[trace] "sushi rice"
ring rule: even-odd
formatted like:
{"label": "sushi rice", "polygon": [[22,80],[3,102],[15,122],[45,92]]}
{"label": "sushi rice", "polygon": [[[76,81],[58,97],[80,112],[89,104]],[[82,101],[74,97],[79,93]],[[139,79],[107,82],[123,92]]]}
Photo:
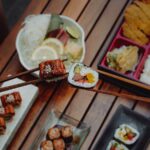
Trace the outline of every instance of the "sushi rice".
{"label": "sushi rice", "polygon": [[[94,87],[97,83],[99,79],[98,73],[89,67],[88,67],[81,63],[74,63],[71,68],[69,72],[68,78],[68,82],[73,85],[79,87],[87,88],[91,88]],[[74,71],[76,66],[79,66],[81,68],[80,75],[82,76],[86,76],[86,74],[90,74],[88,73],[92,74],[93,78],[94,76],[94,81],[92,83],[86,82],[83,83],[75,81],[74,79],[73,81],[73,78],[75,74],[75,73]]]}
{"label": "sushi rice", "polygon": [[144,67],[143,72],[140,77],[140,81],[142,81],[142,82],[150,85],[150,55],[149,55],[145,63]]}
{"label": "sushi rice", "polygon": [[[132,127],[126,124],[121,124],[123,125],[119,125],[121,126],[117,129],[116,129],[114,137],[124,143],[128,145],[130,145],[136,142],[139,137],[139,135],[140,135],[138,131]],[[131,139],[126,139],[125,137],[127,133],[126,128],[128,128],[135,136]]]}
{"label": "sushi rice", "polygon": [[116,145],[115,146],[115,150],[129,150],[125,145],[121,144],[118,142],[114,140],[111,140],[109,143],[109,144],[106,150],[112,150],[112,146]]}
{"label": "sushi rice", "polygon": [[37,48],[43,41],[46,35],[48,27],[50,20],[50,16],[48,15],[31,15],[27,17],[24,22],[24,29],[23,40],[26,46],[27,51],[29,48],[29,50]]}

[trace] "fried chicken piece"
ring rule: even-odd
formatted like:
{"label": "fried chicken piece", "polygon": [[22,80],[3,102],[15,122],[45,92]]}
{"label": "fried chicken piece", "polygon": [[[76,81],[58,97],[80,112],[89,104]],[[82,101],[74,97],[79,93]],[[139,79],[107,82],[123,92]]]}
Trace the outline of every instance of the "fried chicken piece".
{"label": "fried chicken piece", "polygon": [[[128,38],[136,42],[141,45],[144,45],[148,43],[149,42],[150,30],[150,18],[149,20],[150,14],[150,10],[144,10],[145,6],[147,8],[150,6],[147,4],[145,4],[141,2],[137,2],[137,1],[135,2],[129,6],[127,8],[125,12],[125,21],[122,27],[123,29],[123,35]],[[142,5],[142,7],[140,3],[144,4]]]}
{"label": "fried chicken piece", "polygon": [[149,39],[144,35],[146,34],[144,34],[134,26],[133,26],[130,24],[128,24],[125,22],[122,27],[123,29],[123,35],[132,40],[140,44],[140,45],[144,45],[148,43],[149,41]]}
{"label": "fried chicken piece", "polygon": [[136,16],[138,20],[139,19],[145,24],[146,24],[150,23],[150,21],[148,17],[143,13],[143,10],[142,12],[140,8],[139,10],[139,7],[133,4],[131,5],[127,8],[126,13],[128,13],[136,18]]}
{"label": "fried chicken piece", "polygon": [[146,4],[150,4],[150,0],[138,0]]}
{"label": "fried chicken piece", "polygon": [[150,3],[148,4],[143,3],[139,1],[135,1],[134,4],[135,4],[143,11],[146,16],[150,19]]}
{"label": "fried chicken piece", "polygon": [[[135,17],[128,13],[125,13],[125,17],[126,21],[130,24],[134,24],[134,26],[135,26],[140,30],[142,30],[145,34],[149,36],[150,34],[150,27],[149,29],[150,25],[150,21],[149,23],[144,23],[139,19],[136,17]],[[134,19],[134,23],[133,21]]]}
{"label": "fried chicken piece", "polygon": [[145,44],[146,43],[142,43],[133,33],[132,29],[130,29],[127,23],[125,23],[122,25],[123,31],[123,35],[128,38],[140,44],[141,45]]}

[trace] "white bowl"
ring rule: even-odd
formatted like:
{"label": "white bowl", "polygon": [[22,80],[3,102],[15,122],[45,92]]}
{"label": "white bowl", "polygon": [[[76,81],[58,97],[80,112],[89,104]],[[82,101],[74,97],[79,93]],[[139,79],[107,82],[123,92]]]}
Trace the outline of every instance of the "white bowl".
{"label": "white bowl", "polygon": [[[83,52],[80,60],[79,61],[79,62],[83,62],[85,55],[85,34],[83,28],[74,20],[66,16],[60,15],[60,16],[66,24],[73,26],[79,30],[81,34],[81,42],[83,50]],[[24,45],[21,45],[21,38],[24,33],[24,27],[22,27],[19,32],[16,39],[16,47],[19,57],[19,59],[22,65],[25,69],[29,70],[33,69],[33,66],[28,65],[26,61],[22,58],[25,56],[22,55],[23,51],[23,49],[21,47]],[[38,72],[34,72],[33,75],[39,77],[39,72],[37,71]],[[51,17],[51,14],[42,14],[45,15],[50,15]],[[67,71],[69,71],[68,69]]]}

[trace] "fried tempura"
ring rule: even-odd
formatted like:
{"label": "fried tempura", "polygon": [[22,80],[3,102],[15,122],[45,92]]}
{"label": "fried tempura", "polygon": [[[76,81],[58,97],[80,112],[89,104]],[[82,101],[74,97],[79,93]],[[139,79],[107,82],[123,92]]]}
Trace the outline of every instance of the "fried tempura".
{"label": "fried tempura", "polygon": [[150,19],[150,2],[149,4],[145,4],[139,1],[135,1],[134,3],[143,11],[146,16]]}
{"label": "fried tempura", "polygon": [[136,42],[141,45],[144,45],[148,43],[149,42],[150,30],[150,5],[148,4],[142,3],[144,2],[135,1],[134,3],[129,6],[128,7],[125,12],[125,21],[122,27],[123,27],[123,35],[132,40]]}

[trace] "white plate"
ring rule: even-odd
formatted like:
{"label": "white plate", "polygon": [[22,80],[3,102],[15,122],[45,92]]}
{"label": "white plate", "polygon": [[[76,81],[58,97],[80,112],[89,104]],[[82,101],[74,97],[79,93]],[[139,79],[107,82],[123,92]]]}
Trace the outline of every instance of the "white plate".
{"label": "white plate", "polygon": [[[29,109],[30,109],[38,94],[38,88],[36,86],[32,85],[28,85],[23,87],[22,87],[7,91],[3,92],[0,93],[0,95],[1,95],[13,92],[14,91],[19,91],[23,100],[21,104],[22,105],[17,108],[15,108],[15,115],[12,120],[6,122],[7,129],[4,135],[0,135],[0,150],[6,150],[6,149],[10,143],[17,131],[25,117]],[[6,82],[1,86],[3,87],[11,85],[18,83],[21,83],[25,81],[18,79],[14,79]]]}
{"label": "white plate", "polygon": [[[85,34],[83,28],[74,20],[66,16],[60,15],[60,16],[66,24],[71,25],[78,29],[80,31],[81,35],[81,42],[83,49],[83,53],[79,62],[83,62],[85,55]],[[24,27],[22,27],[17,36],[16,41],[16,46],[19,57],[19,59],[24,68],[28,70],[33,69],[32,67],[28,65],[26,61],[24,61],[23,57],[25,57],[21,54],[23,54],[22,52],[23,48],[22,50],[23,45],[21,43],[21,38],[24,32]],[[36,76],[39,77],[39,73],[38,71],[32,74]],[[51,14],[42,14],[45,15],[50,15],[51,17]]]}

